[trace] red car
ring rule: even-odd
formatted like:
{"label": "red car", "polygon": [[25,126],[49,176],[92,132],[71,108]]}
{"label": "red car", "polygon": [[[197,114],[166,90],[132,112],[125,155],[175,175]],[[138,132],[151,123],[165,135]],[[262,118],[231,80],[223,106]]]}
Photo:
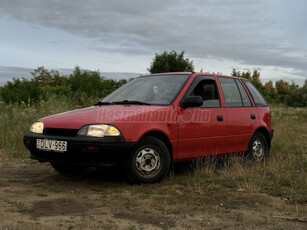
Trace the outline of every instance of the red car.
{"label": "red car", "polygon": [[176,162],[185,161],[212,155],[221,155],[239,153],[246,153],[252,160],[261,161],[268,156],[273,135],[270,110],[265,100],[253,85],[247,80],[242,78],[203,73],[166,73],[139,77],[129,82],[93,106],[50,116],[40,119],[31,126],[30,131],[24,137],[24,143],[31,153],[31,158],[43,162],[49,162],[60,174],[91,167],[121,166],[130,180],[137,183],[151,183],[159,181],[166,176],[172,164]]}

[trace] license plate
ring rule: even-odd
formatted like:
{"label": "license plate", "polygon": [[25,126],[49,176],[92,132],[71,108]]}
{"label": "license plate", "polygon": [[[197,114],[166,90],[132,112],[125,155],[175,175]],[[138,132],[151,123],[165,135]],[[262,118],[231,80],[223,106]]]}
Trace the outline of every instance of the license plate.
{"label": "license plate", "polygon": [[64,152],[67,151],[67,142],[65,141],[50,140],[46,139],[37,139],[36,141],[36,145],[37,149],[43,150],[50,151]]}

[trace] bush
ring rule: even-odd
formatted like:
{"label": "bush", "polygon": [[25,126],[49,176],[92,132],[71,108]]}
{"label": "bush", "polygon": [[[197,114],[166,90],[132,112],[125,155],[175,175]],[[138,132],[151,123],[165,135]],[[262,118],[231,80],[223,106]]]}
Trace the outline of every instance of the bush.
{"label": "bush", "polygon": [[156,54],[154,59],[149,68],[148,71],[153,74],[155,73],[176,72],[193,72],[194,68],[193,61],[191,61],[187,58],[184,58],[184,50],[180,53],[175,52],[177,51],[173,51],[169,52],[165,51],[161,54]]}
{"label": "bush", "polygon": [[234,76],[245,78],[252,82],[257,89],[262,93],[268,103],[275,104],[280,104],[282,103],[288,106],[297,107],[303,107],[307,106],[307,79],[305,82],[304,86],[300,87],[293,82],[290,86],[288,82],[283,80],[279,80],[275,82],[275,88],[272,81],[267,82],[265,85],[262,85],[260,78],[260,73],[255,69],[252,75],[249,71],[240,73],[242,72],[233,69],[231,75]]}
{"label": "bush", "polygon": [[24,78],[20,79],[14,79],[2,87],[0,87],[0,99],[7,104],[22,103],[31,105],[40,101],[49,99],[50,95],[55,95],[60,98],[65,97],[70,98],[74,101],[83,106],[91,105],[100,98],[106,96],[127,82],[125,79],[117,81],[110,79],[106,79],[97,71],[82,70],[80,67],[76,66],[73,72],[70,76],[60,76],[58,72],[53,70],[49,71],[43,67],[39,67],[32,72],[32,79],[28,80]]}
{"label": "bush", "polygon": [[302,107],[307,106],[307,91],[306,82],[304,87],[300,87],[293,82],[292,82],[287,91],[287,92],[284,97],[285,103],[286,105],[296,107]]}

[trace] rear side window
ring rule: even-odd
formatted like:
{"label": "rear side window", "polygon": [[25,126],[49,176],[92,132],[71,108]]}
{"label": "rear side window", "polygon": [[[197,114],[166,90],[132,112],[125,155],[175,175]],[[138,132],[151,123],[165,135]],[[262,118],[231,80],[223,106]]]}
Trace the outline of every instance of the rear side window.
{"label": "rear side window", "polygon": [[219,80],[223,91],[226,107],[243,107],[243,105],[240,93],[237,85],[235,81],[235,79],[231,78],[219,77]]}
{"label": "rear side window", "polygon": [[243,80],[243,81],[245,85],[249,91],[253,99],[256,106],[267,106],[267,104],[264,98],[263,97],[255,87],[247,80]]}
{"label": "rear side window", "polygon": [[251,102],[248,95],[246,91],[239,80],[237,79],[235,80],[237,84],[242,98],[243,104],[246,107],[250,107],[251,105],[252,107]]}

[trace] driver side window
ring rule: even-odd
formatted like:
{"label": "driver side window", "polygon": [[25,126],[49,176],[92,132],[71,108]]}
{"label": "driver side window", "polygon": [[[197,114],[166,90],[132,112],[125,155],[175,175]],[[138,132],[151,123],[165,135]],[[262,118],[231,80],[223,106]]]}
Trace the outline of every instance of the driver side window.
{"label": "driver side window", "polygon": [[200,107],[205,108],[219,108],[220,106],[220,102],[218,90],[216,85],[215,80],[211,79],[205,79],[207,80],[203,80],[198,83],[189,96],[201,96],[203,100],[203,105]]}

